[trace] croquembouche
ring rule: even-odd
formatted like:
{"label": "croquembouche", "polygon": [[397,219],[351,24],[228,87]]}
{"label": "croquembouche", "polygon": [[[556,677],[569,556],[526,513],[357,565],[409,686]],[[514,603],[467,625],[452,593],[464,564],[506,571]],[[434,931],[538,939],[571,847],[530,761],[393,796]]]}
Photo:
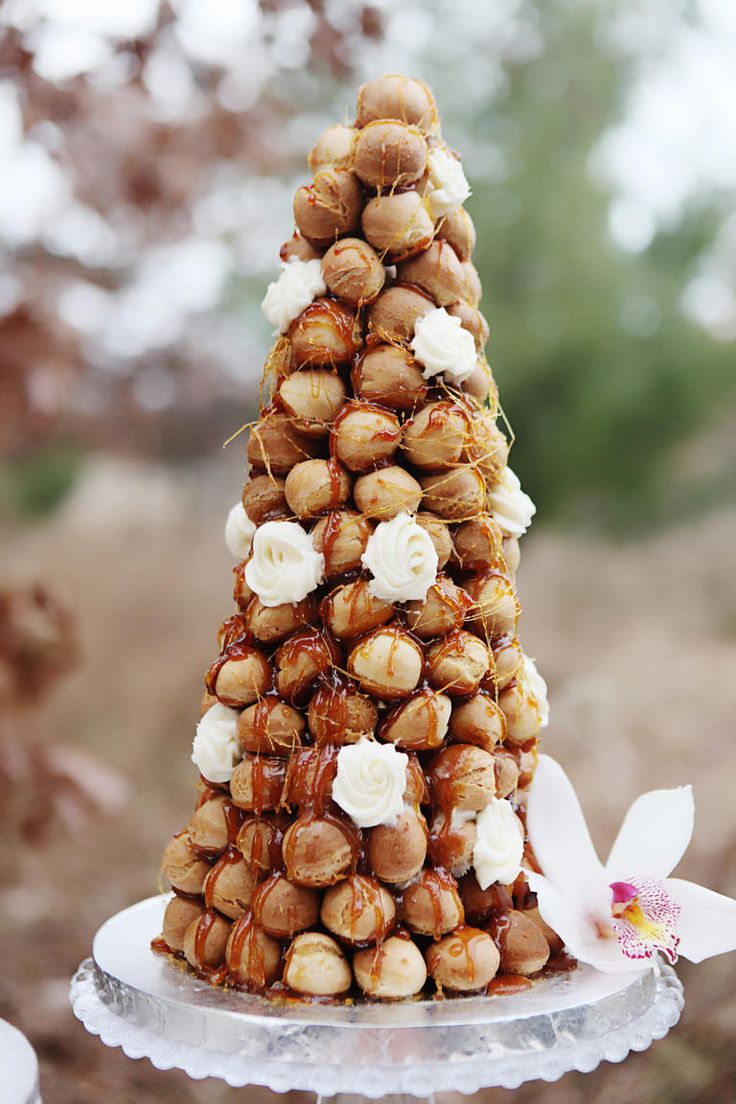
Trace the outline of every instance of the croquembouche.
{"label": "croquembouche", "polygon": [[566,965],[560,940],[541,918],[524,874],[535,862],[525,834],[525,803],[548,710],[545,683],[519,641],[518,545],[535,511],[512,469],[494,380],[484,353],[489,328],[479,309],[482,288],[472,260],[476,231],[463,203],[471,193],[459,157],[444,141],[433,94],[421,80],[386,75],[360,87],[354,124],[331,126],[309,154],[312,179],[294,198],[295,233],[281,248],[281,270],[262,303],[276,336],[264,370],[259,417],[248,431],[248,479],[226,522],[226,544],[236,559],[233,614],[220,627],[191,756],[200,774],[199,801],[188,822],[165,848],[162,869],[173,890],[154,949],[174,955],[212,984],[283,997],[387,1000],[522,990],[543,970]]}

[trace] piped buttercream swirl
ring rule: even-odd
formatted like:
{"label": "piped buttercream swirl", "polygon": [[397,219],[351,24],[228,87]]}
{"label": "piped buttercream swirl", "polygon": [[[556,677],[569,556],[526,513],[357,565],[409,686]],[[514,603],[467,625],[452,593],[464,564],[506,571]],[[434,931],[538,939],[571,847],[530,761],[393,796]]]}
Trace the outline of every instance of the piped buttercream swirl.
{"label": "piped buttercream swirl", "polygon": [[275,328],[275,333],[285,333],[293,320],[299,316],[315,298],[325,294],[326,288],[322,273],[321,259],[304,260],[294,259],[287,262],[282,262],[279,279],[269,284],[261,306],[264,316]]}
{"label": "piped buttercream swirl", "polygon": [[356,744],[343,746],[338,754],[336,775],[332,787],[332,799],[347,813],[358,827],[366,828],[394,822],[403,811],[408,758],[392,744],[383,744],[364,735]]}
{"label": "piped buttercream swirl", "polygon": [[522,490],[519,477],[507,466],[503,472],[499,481],[489,489],[487,499],[489,508],[495,520],[506,534],[519,538],[527,531],[536,512],[536,506],[528,495]]}
{"label": "piped buttercream swirl", "polygon": [[225,539],[226,545],[231,554],[239,561],[244,560],[249,553],[256,527],[244,510],[242,503],[238,502],[229,511],[225,527]]}
{"label": "piped buttercream swirl", "polygon": [[460,207],[471,194],[471,190],[463,170],[462,163],[444,148],[440,147],[430,151],[428,159],[428,186],[425,193],[432,214],[435,219],[444,217]]}
{"label": "piped buttercream swirl", "polygon": [[524,830],[521,822],[514,812],[509,800],[494,798],[478,813],[476,820],[476,839],[473,850],[473,865],[479,886],[484,890],[495,882],[507,885],[513,882],[521,871],[524,842]]}
{"label": "piped buttercream swirl", "polygon": [[361,563],[372,573],[367,590],[376,597],[388,602],[400,602],[425,599],[428,590],[436,580],[438,556],[430,536],[408,512],[402,512],[390,520],[379,523],[368,541],[366,549],[361,558]]}
{"label": "piped buttercream swirl", "polygon": [[548,688],[546,682],[539,672],[533,659],[525,655],[521,675],[522,680],[536,701],[541,720],[541,726],[546,727],[549,722],[550,711],[548,699]]}
{"label": "piped buttercream swirl", "polygon": [[273,607],[287,603],[296,603],[301,601],[322,582],[324,571],[324,556],[314,548],[309,535],[297,522],[271,521],[263,524],[255,531],[252,555],[245,568],[245,581],[257,595],[264,606]]}
{"label": "piped buttercream swirl", "polygon": [[467,379],[476,367],[477,359],[475,343],[471,334],[462,325],[460,318],[449,314],[443,306],[429,311],[417,320],[411,346],[416,359],[423,367],[422,375],[427,379],[442,374],[448,382],[459,385]]}
{"label": "piped buttercream swirl", "polygon": [[193,741],[191,758],[205,779],[214,783],[222,783],[229,782],[239,757],[237,734],[237,723],[239,712],[218,702],[212,705],[198,723]]}

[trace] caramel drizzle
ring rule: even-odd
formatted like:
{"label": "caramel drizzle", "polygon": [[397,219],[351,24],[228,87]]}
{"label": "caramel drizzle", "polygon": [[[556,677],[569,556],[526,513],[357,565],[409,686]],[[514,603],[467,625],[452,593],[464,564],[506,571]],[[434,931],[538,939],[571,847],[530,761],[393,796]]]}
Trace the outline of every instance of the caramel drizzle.
{"label": "caramel drizzle", "polygon": [[330,811],[323,811],[318,815],[309,807],[311,803],[307,802],[307,810],[290,827],[285,834],[283,844],[283,858],[287,876],[292,878],[297,869],[296,857],[300,842],[299,836],[308,833],[315,824],[321,822],[331,825],[339,830],[349,849],[349,860],[344,873],[355,871],[362,854],[362,833],[349,819]]}
{"label": "caramel drizzle", "polygon": [[332,795],[332,785],[337,768],[338,745],[326,744],[318,747],[300,749],[292,754],[287,765],[283,788],[282,805],[298,804],[307,808],[317,816],[322,816],[326,811]]}
{"label": "caramel drizzle", "polygon": [[215,906],[216,883],[225,868],[243,861],[240,852],[232,845],[220,857],[211,868],[205,878],[203,885],[203,895],[206,908],[211,911]]}
{"label": "caramel drizzle", "polygon": [[344,515],[339,511],[329,511],[326,516],[326,522],[322,537],[322,551],[324,556],[326,572],[330,575],[332,568],[332,557],[335,543],[341,531]]}
{"label": "caramel drizzle", "polygon": [[422,875],[421,885],[426,891],[429,898],[433,917],[433,937],[437,942],[442,936],[445,925],[445,917],[443,893],[449,892],[453,896],[460,911],[460,924],[464,924],[464,911],[457,890],[455,879],[445,870],[439,869],[425,870]]}
{"label": "caramel drizzle", "polygon": [[490,996],[504,996],[513,995],[527,990],[533,987],[533,983],[531,979],[524,976],[513,974],[500,974],[493,978],[488,985],[485,993]]}
{"label": "caramel drizzle", "polygon": [[[293,345],[294,338],[298,333],[300,347],[303,351],[299,359],[299,367],[312,365],[316,366],[329,363],[334,367],[350,358],[360,346],[361,338],[354,311],[344,306],[334,297],[326,296],[315,300],[293,321],[287,334]],[[326,322],[337,337],[339,352],[336,359],[333,349],[329,348],[318,338]]]}
{"label": "caramel drizzle", "polygon": [[[244,821],[238,834],[236,843],[251,872],[256,876],[262,875],[264,871],[271,871],[282,866],[282,849],[283,833],[280,827],[273,820],[263,816],[254,816]],[[251,841],[247,845],[245,838],[247,833]],[[244,850],[247,846],[248,851],[247,856]]]}
{"label": "caramel drizzle", "polygon": [[[341,656],[340,648],[328,632],[308,629],[296,633],[280,647],[276,655],[276,661],[279,671],[276,677],[276,686],[289,701],[296,705],[305,704],[312,688],[319,675],[338,663]],[[297,672],[298,677],[291,687],[284,680],[282,671]]]}
{"label": "caramel drizzle", "polygon": [[216,693],[216,687],[219,674],[223,666],[230,660],[237,660],[255,656],[265,663],[265,658],[260,649],[254,646],[254,638],[247,625],[244,613],[238,613],[226,620],[220,630],[221,650],[219,656],[210,666],[205,675],[205,687],[208,693],[227,705],[237,707],[241,706],[242,702]]}
{"label": "caramel drizzle", "polygon": [[[369,334],[366,340],[367,347],[365,351],[357,355],[351,368],[350,379],[353,392],[365,401],[372,402],[384,409],[395,411],[412,411],[424,401],[429,391],[429,387],[420,374],[417,382],[411,375],[406,379],[414,362],[410,354],[400,343],[392,341],[384,342],[380,334]],[[392,382],[393,393],[390,402],[386,397],[386,392],[382,391],[378,394],[371,394],[365,379],[366,361],[372,354],[380,352],[382,345],[386,348],[399,349],[405,358],[401,371]]]}
{"label": "caramel drizzle", "polygon": [[[267,981],[265,967],[265,958],[263,948],[257,937],[258,931],[252,909],[237,920],[231,933],[228,966],[231,980],[240,988],[244,987],[249,989],[258,990],[264,989]],[[243,971],[243,954],[247,942],[247,959]],[[244,971],[245,977],[241,976]]]}
{"label": "caramel drizzle", "polygon": [[320,719],[321,733],[317,742],[319,746],[342,744],[344,735],[348,725],[349,713],[348,698],[357,694],[357,686],[352,680],[333,669],[332,671],[323,675],[318,688],[310,704],[310,710],[313,708]]}
{"label": "caramel drizzle", "polygon": [[[427,593],[425,604],[432,594],[449,611],[451,623],[446,629],[441,627],[431,635],[443,635],[447,632],[456,631],[460,629],[468,612],[474,606],[474,601],[464,588],[454,586],[445,576],[440,576]],[[410,621],[416,633],[422,629],[424,637],[428,635],[422,625],[422,619],[425,613],[424,603],[416,614],[412,614]],[[428,616],[434,621],[440,615],[436,614]]]}
{"label": "caramel drizzle", "polygon": [[345,403],[332,423],[329,440],[330,457],[334,460],[337,455],[337,448],[343,423],[354,413],[364,412],[373,413],[384,423],[383,428],[374,428],[369,437],[364,440],[356,438],[356,443],[368,448],[371,443],[384,443],[392,447],[387,455],[372,459],[359,471],[370,471],[393,462],[391,456],[401,437],[402,429],[396,413],[386,406],[367,400],[352,399]]}
{"label": "caramel drizzle", "polygon": [[284,764],[282,760],[256,754],[248,758],[251,765],[251,804],[253,813],[257,816],[278,805],[281,797],[285,772]]}
{"label": "caramel drizzle", "polygon": [[[276,871],[268,877],[257,887],[251,902],[251,912],[254,922],[258,927],[262,927],[263,915],[268,899],[284,876],[281,871]],[[296,930],[296,916],[293,905],[290,905],[287,914],[287,926],[290,931]]]}
{"label": "caramel drizzle", "polygon": [[483,939],[485,933],[477,929],[462,924],[453,931],[453,941],[448,946],[448,954],[454,958],[463,957],[465,964],[465,972],[468,983],[472,987],[476,977],[474,954],[474,945]]}
{"label": "caramel drizzle", "polygon": [[220,916],[213,908],[208,908],[197,921],[194,940],[194,955],[197,972],[214,985],[221,985],[227,975],[227,967],[212,967],[207,965],[205,960],[207,936]]}
{"label": "caramel drizzle", "polygon": [[[356,946],[366,946],[375,942],[380,946],[394,922],[387,916],[380,887],[375,880],[365,875],[356,875],[349,878],[350,896],[349,928],[351,942]],[[372,938],[362,941],[356,938],[356,930],[358,922],[365,913],[373,912]]]}

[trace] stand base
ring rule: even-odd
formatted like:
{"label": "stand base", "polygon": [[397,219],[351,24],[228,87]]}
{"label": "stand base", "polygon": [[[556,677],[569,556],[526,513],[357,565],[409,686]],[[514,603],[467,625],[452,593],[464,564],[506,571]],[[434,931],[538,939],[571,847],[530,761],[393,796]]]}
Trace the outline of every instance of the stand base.
{"label": "stand base", "polygon": [[[328,1097],[320,1095],[317,1098],[316,1104],[365,1104],[365,1097],[359,1094],[347,1093],[342,1093],[335,1096]],[[419,1099],[412,1095],[401,1094],[385,1096],[381,1098],[381,1104],[434,1104],[434,1095],[423,1097]]]}
{"label": "stand base", "polygon": [[331,1095],[349,1093],[375,1099],[389,1093],[423,1097],[442,1091],[470,1093],[491,1085],[512,1088],[532,1079],[555,1080],[570,1070],[591,1071],[603,1060],[620,1061],[632,1050],[644,1050],[678,1021],[683,1002],[681,985],[670,966],[622,975],[605,975],[586,967],[537,981],[531,990],[511,996],[344,1006],[286,1002],[212,988],[166,958],[150,952],[150,939],[159,933],[166,898],[152,898],[122,912],[103,925],[94,940],[93,958],[83,963],[73,981],[71,999],[76,1016],[108,1046],[121,1046],[129,1057],[147,1057],[159,1068],[181,1068],[193,1078],[218,1077],[235,1087],[258,1083],[280,1093],[295,1089]]}

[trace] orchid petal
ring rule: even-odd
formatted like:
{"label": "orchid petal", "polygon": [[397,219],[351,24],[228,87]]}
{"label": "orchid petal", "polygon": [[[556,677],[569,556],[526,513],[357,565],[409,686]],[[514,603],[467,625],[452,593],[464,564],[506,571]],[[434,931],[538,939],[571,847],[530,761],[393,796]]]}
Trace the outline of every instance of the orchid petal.
{"label": "orchid petal", "polygon": [[566,896],[547,878],[532,871],[527,871],[526,876],[530,888],[536,895],[540,914],[545,921],[560,937],[568,948],[579,945],[584,939],[581,929],[582,915],[582,903]]}
{"label": "orchid petal", "polygon": [[609,881],[597,856],[579,803],[571,782],[560,765],[548,756],[540,754],[529,794],[527,813],[527,831],[535,856],[544,875],[559,889],[564,891],[572,884],[600,884]]}
{"label": "orchid petal", "polygon": [[736,901],[699,885],[682,879],[667,879],[664,884],[668,893],[681,908],[677,931],[680,938],[678,953],[696,963],[710,957],[736,949]]}
{"label": "orchid petal", "polygon": [[536,894],[540,915],[560,937],[568,950],[579,962],[588,964],[604,972],[613,973],[640,970],[646,967],[647,963],[625,957],[614,934],[607,936],[600,933],[610,926],[610,891],[607,886],[586,887],[586,902],[563,893],[546,878],[530,871],[527,875],[530,887]]}
{"label": "orchid petal", "polygon": [[694,822],[694,803],[691,785],[677,788],[647,792],[634,801],[627,812],[606,863],[606,869],[612,879],[629,877],[633,874],[662,879],[666,878],[679,862],[691,839]]}

